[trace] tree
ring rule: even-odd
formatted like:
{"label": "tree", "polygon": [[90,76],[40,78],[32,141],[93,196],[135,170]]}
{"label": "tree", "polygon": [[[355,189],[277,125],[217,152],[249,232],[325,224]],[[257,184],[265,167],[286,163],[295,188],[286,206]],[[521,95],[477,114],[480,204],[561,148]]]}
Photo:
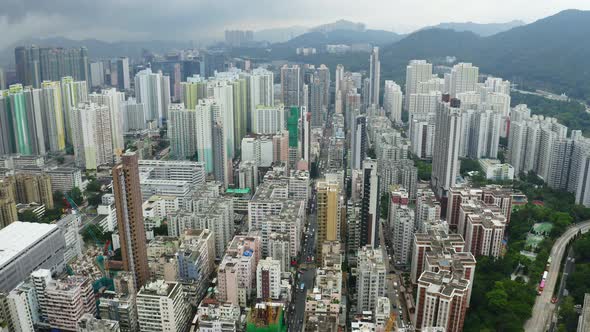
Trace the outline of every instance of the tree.
{"label": "tree", "polygon": [[53,199],[55,208],[58,209],[58,208],[61,209],[64,207],[64,201],[65,197],[64,193],[58,190],[56,190],[53,194]]}
{"label": "tree", "polygon": [[381,195],[380,202],[380,215],[381,219],[387,219],[389,211],[389,194],[387,193],[385,193]]}
{"label": "tree", "polygon": [[167,224],[168,223],[162,222],[160,226],[158,227],[153,228],[154,234],[156,236],[168,236],[168,229]]}
{"label": "tree", "polygon": [[88,203],[89,205],[96,206],[100,204],[101,202],[102,194],[98,193],[89,193],[87,197]]}
{"label": "tree", "polygon": [[68,194],[69,196],[74,202],[78,206],[82,204],[84,200],[81,190],[77,187],[73,187],[72,190],[70,190]]}
{"label": "tree", "polygon": [[65,162],[65,158],[62,156],[58,156],[60,157],[56,158],[57,162],[61,165]]}
{"label": "tree", "polygon": [[575,307],[574,298],[570,296],[568,296],[563,299],[559,308],[559,318],[562,323],[565,324],[566,330],[571,331],[575,331],[578,321],[578,315],[575,310],[574,305]]}
{"label": "tree", "polygon": [[62,208],[57,208],[57,207],[53,209],[47,209],[44,216],[41,218],[41,222],[46,223],[50,223],[56,220],[60,219],[63,214],[62,212]]}
{"label": "tree", "polygon": [[38,217],[32,210],[28,209],[26,211],[25,209],[22,213],[18,213],[18,217],[20,221],[30,222],[34,222],[35,223],[39,222],[39,218]]}
{"label": "tree", "polygon": [[101,192],[101,184],[95,179],[91,179],[93,180],[90,180],[87,186],[86,191],[88,193],[96,193]]}
{"label": "tree", "polygon": [[478,160],[466,158],[460,160],[460,172],[462,175],[466,175],[467,173],[476,171],[481,173],[482,171],[479,163]]}

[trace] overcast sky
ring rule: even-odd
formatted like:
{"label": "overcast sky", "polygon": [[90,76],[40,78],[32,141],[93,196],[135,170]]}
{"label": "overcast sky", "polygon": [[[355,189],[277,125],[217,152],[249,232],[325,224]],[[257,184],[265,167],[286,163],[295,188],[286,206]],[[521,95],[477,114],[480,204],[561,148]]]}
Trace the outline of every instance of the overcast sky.
{"label": "overcast sky", "polygon": [[211,39],[222,35],[223,29],[251,29],[255,30],[296,25],[311,26],[342,19],[365,23],[368,28],[384,29],[404,33],[442,22],[458,22],[471,21],[483,23],[502,22],[519,19],[529,22],[571,8],[590,10],[590,0],[392,0],[0,0],[0,49],[26,38],[37,37],[60,36],[76,39],[92,38],[109,41],[134,39],[141,40],[161,39],[194,40]]}

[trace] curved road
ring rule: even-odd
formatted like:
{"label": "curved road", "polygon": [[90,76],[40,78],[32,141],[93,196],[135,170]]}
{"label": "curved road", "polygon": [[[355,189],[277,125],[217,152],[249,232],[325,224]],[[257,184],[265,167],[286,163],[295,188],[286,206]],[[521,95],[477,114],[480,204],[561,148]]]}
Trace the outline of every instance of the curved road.
{"label": "curved road", "polygon": [[551,301],[564,254],[568,243],[580,230],[584,233],[590,230],[590,220],[577,224],[566,230],[562,236],[557,239],[552,248],[550,255],[552,262],[548,272],[548,276],[545,284],[545,288],[542,294],[536,298],[532,313],[532,317],[527,321],[524,327],[525,331],[530,332],[534,332],[547,331],[551,321],[550,319],[553,315],[556,305],[551,303]]}

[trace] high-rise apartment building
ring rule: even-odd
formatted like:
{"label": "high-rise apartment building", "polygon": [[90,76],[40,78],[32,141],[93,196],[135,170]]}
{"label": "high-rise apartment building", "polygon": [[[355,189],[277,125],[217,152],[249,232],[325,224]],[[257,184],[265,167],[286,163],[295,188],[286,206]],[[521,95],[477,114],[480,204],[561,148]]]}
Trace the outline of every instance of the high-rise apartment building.
{"label": "high-rise apartment building", "polygon": [[43,293],[44,301],[42,310],[46,314],[50,326],[55,329],[59,329],[69,331],[76,330],[78,320],[85,314],[96,315],[97,310],[91,281],[88,277],[73,276],[69,276],[65,279],[55,280],[51,280],[46,286]]}
{"label": "high-rise apartment building", "polygon": [[0,230],[12,223],[18,220],[18,216],[16,208],[16,204],[15,181],[11,178],[5,178],[0,180]]}
{"label": "high-rise apartment building", "polygon": [[87,102],[72,109],[72,140],[74,151],[76,166],[88,169],[95,169],[101,165],[112,165],[114,158],[111,127],[111,114],[107,106]]}
{"label": "high-rise apartment building", "polygon": [[160,127],[167,115],[168,107],[170,103],[170,88],[169,77],[161,74],[163,73],[154,73],[148,68],[137,73],[135,77],[135,95],[138,102],[146,105],[147,109],[147,121],[156,121]]}
{"label": "high-rise apartment building", "polygon": [[406,75],[405,94],[406,96],[405,107],[409,109],[409,99],[413,94],[418,93],[418,83],[430,80],[432,77],[432,64],[428,63],[424,60],[411,60],[406,68]]}
{"label": "high-rise apartment building", "polygon": [[47,80],[58,81],[63,77],[67,76],[71,76],[78,81],[89,81],[89,73],[88,52],[85,47],[68,49],[60,48],[52,48],[32,46],[28,47],[19,46],[15,50],[15,58],[17,77],[18,81],[24,85],[39,88],[42,82]]}
{"label": "high-rise apartment building", "polygon": [[416,224],[416,228],[417,232],[422,233],[426,232],[434,225],[438,224],[441,217],[441,208],[440,203],[436,198],[435,194],[429,189],[424,190],[419,190],[417,194],[416,201],[415,216]]}
{"label": "high-rise apartment building", "polygon": [[0,127],[3,132],[0,136],[0,146],[4,152],[9,154],[16,153],[23,155],[42,154],[46,151],[45,137],[43,128],[44,124],[43,113],[41,107],[41,91],[29,87],[25,88],[20,84],[12,84],[7,91],[0,91],[0,110],[3,114],[0,117],[3,122]]}
{"label": "high-rise apartment building", "polygon": [[351,168],[354,169],[361,169],[363,160],[366,158],[368,150],[367,123],[367,119],[365,115],[360,115],[355,117],[352,129],[351,140],[351,150],[350,154]]}
{"label": "high-rise apartment building", "polygon": [[455,98],[459,93],[465,92],[476,91],[476,86],[478,82],[479,71],[478,67],[474,66],[470,63],[459,63],[454,66],[451,71],[450,76],[450,87],[449,92],[451,97]]}
{"label": "high-rise apartment building", "polygon": [[265,259],[258,262],[256,273],[256,283],[257,299],[265,300],[270,299],[279,300],[281,295],[281,265],[280,261],[268,257]]}
{"label": "high-rise apartment building", "polygon": [[112,145],[112,149],[118,156],[122,153],[125,147],[124,144],[123,133],[124,115],[123,111],[125,100],[125,94],[116,90],[114,87],[110,89],[104,89],[99,93],[94,93],[89,95],[89,100],[97,104],[108,108],[110,115],[110,130]]}
{"label": "high-rise apartment building", "polygon": [[282,103],[287,107],[298,106],[305,106],[303,103],[303,76],[301,72],[301,68],[297,65],[287,66],[289,65],[284,65],[281,69],[281,81]]}
{"label": "high-rise apartment building", "polygon": [[316,183],[317,201],[317,210],[318,232],[317,243],[318,243],[316,256],[321,263],[321,256],[322,258],[321,248],[323,247],[320,245],[326,241],[340,241],[341,239],[340,233],[341,209],[342,200],[340,196],[340,188],[338,182],[328,181],[321,181]]}
{"label": "high-rise apartment building", "polygon": [[130,85],[129,62],[129,58],[125,57],[121,57],[116,59],[117,79],[117,87],[119,91],[130,90]]}
{"label": "high-rise apartment building", "polygon": [[14,178],[15,180],[15,184],[16,202],[25,204],[32,203],[36,203],[45,205],[46,209],[54,209],[53,193],[50,176],[46,174],[17,173]]}
{"label": "high-rise apartment building", "polygon": [[380,95],[380,75],[381,71],[380,71],[379,48],[374,46],[372,52],[370,56],[369,82],[369,88],[370,88],[368,97],[369,103],[375,105],[379,105]]}
{"label": "high-rise apartment building", "polygon": [[[208,138],[211,139],[211,120],[212,114],[209,112],[197,112],[193,109],[185,109],[184,104],[170,104],[168,112],[169,116],[168,121],[168,135],[170,139],[170,151],[172,158],[182,160],[192,158],[197,151],[197,147],[198,135],[202,136],[204,144]],[[202,115],[209,118],[210,121],[206,121],[208,129],[201,132],[196,130],[197,122],[197,115]],[[200,162],[205,158],[197,153],[197,157],[201,157]]]}
{"label": "high-rise apartment building", "polygon": [[254,32],[251,30],[225,30],[225,43],[231,46],[236,47],[243,46],[248,43],[254,41]]}
{"label": "high-rise apartment building", "polygon": [[452,99],[447,95],[445,95],[437,108],[435,142],[433,153],[431,184],[438,197],[446,196],[447,191],[455,184],[460,169],[459,158],[459,152],[461,145],[461,131],[462,133],[461,119],[462,113],[460,108],[460,101],[457,99]]}
{"label": "high-rise apartment building", "polygon": [[216,257],[221,258],[229,242],[232,238],[234,232],[233,217],[233,201],[228,198],[219,196],[219,186],[206,184],[197,188],[192,196],[186,200],[185,208],[169,215],[169,236],[179,236],[189,229],[208,229],[214,232]]}
{"label": "high-rise apartment building", "polygon": [[60,82],[56,81],[45,81],[41,84],[42,92],[43,107],[45,110],[45,126],[44,124],[46,143],[50,151],[56,152],[65,150],[66,142],[65,114],[63,108],[62,91]]}
{"label": "high-rise apartment building", "polygon": [[[75,81],[71,76],[67,76],[60,79],[63,107],[63,114],[66,143],[73,144],[72,122],[73,116],[73,108],[78,107],[80,103],[86,103],[88,100],[88,87],[86,81]],[[45,82],[43,82],[42,86],[45,86]]]}
{"label": "high-rise apartment building", "polygon": [[136,288],[140,288],[146,283],[149,278],[149,270],[147,260],[145,231],[143,222],[142,203],[143,203],[140,184],[138,164],[138,157],[135,153],[129,152],[122,155],[122,159],[121,163],[115,166],[112,171],[113,177],[113,192],[115,196],[115,202],[123,267],[127,271],[133,273]]}
{"label": "high-rise apartment building", "polygon": [[280,183],[273,183],[265,181],[259,185],[257,191],[248,204],[249,228],[250,231],[261,231],[263,253],[268,256],[269,235],[276,232],[289,234],[290,238],[290,257],[293,258],[297,256],[301,247],[302,232],[305,222],[305,208],[306,206],[304,198],[297,198],[289,194],[290,189],[288,184],[283,181]]}
{"label": "high-rise apartment building", "polygon": [[415,215],[413,210],[406,205],[401,205],[392,214],[392,230],[393,234],[392,243],[394,247],[394,256],[396,264],[405,265],[409,263],[413,238],[415,227]]}
{"label": "high-rise apartment building", "polygon": [[391,121],[397,124],[402,124],[402,101],[403,97],[402,94],[401,87],[394,82],[395,81],[387,80],[386,79],[384,87],[383,106],[385,110],[386,115],[391,119]]}
{"label": "high-rise apartment building", "polygon": [[525,114],[519,114],[523,121],[511,121],[508,142],[508,153],[507,160],[514,168],[515,173],[519,174],[532,171],[548,182],[550,175],[551,163],[554,159],[553,152],[559,153],[556,149],[556,144],[561,140],[566,138],[568,128],[560,123],[554,118],[534,115],[527,118]]}
{"label": "high-rise apartment building", "polygon": [[181,332],[186,330],[188,325],[191,311],[190,305],[185,296],[182,284],[177,282],[170,282],[158,280],[147,284],[141,288],[137,294],[137,311],[140,331],[151,332],[169,331],[172,332]]}
{"label": "high-rise apartment building", "polygon": [[229,247],[218,268],[218,299],[222,301],[228,302],[245,306],[248,299],[251,299],[253,294],[252,290],[256,285],[256,273],[258,264],[262,255],[261,250],[261,237],[254,232],[253,235],[243,235],[234,237]]}
{"label": "high-rise apartment building", "polygon": [[378,179],[378,165],[377,160],[365,159],[362,164],[362,171],[361,218],[360,243],[361,247],[368,246],[371,248],[375,248],[379,246],[377,241],[379,232],[378,230],[379,224],[379,210],[378,206],[380,198],[379,196]]}
{"label": "high-rise apartment building", "polygon": [[357,258],[358,266],[357,284],[356,287],[358,301],[357,302],[357,313],[361,313],[364,311],[373,311],[376,307],[378,298],[385,296],[386,286],[386,276],[387,272],[385,267],[383,253],[381,249],[373,249],[368,246],[359,249]]}
{"label": "high-rise apartment building", "polygon": [[501,255],[507,218],[502,213],[501,209],[497,206],[487,204],[481,201],[469,201],[463,203],[460,208],[459,217],[458,232],[465,238],[465,246],[464,251],[470,252],[475,256],[490,256],[496,258]]}
{"label": "high-rise apartment building", "polygon": [[411,280],[418,285],[416,300],[416,309],[413,321],[416,328],[421,331],[428,331],[428,328],[442,327],[449,331],[462,331],[466,312],[468,308],[473,284],[476,261],[472,254],[468,252],[461,252],[465,243],[459,234],[448,234],[438,231],[415,234],[412,256],[412,263]]}
{"label": "high-rise apartment building", "polygon": [[252,132],[258,134],[275,134],[285,129],[285,125],[286,121],[285,112],[284,106],[280,104],[276,106],[264,106],[260,105],[253,109],[252,114],[252,120],[251,124],[252,128]]}

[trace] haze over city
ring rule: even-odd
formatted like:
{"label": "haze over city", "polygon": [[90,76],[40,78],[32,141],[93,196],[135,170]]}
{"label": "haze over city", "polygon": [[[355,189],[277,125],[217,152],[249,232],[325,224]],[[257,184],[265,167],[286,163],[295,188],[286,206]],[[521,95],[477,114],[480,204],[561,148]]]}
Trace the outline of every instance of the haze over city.
{"label": "haze over city", "polygon": [[22,39],[57,36],[75,39],[97,39],[107,41],[134,40],[188,40],[209,42],[222,37],[224,29],[242,29],[257,30],[298,26],[308,27],[343,19],[366,24],[368,28],[388,30],[400,33],[408,33],[420,28],[446,22],[461,22],[496,23],[520,20],[528,23],[568,8],[590,9],[590,2],[582,0],[517,0],[481,1],[459,0],[371,0],[367,1],[337,0],[316,1],[312,0],[285,1],[257,0],[250,1],[182,0],[161,1],[149,0],[127,0],[85,1],[63,0],[52,1],[32,0],[4,0],[1,5],[0,20],[0,29],[3,33],[0,49],[9,46]]}

